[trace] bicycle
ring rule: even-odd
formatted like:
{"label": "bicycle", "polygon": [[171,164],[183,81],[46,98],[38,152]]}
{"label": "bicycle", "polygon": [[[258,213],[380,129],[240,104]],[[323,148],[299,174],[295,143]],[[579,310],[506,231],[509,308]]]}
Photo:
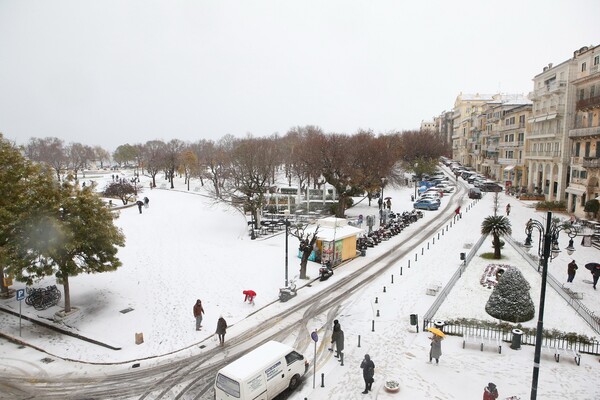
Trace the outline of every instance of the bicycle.
{"label": "bicycle", "polygon": [[52,285],[45,288],[26,288],[28,295],[25,299],[25,304],[32,306],[39,311],[44,310],[58,304],[62,296],[56,285]]}

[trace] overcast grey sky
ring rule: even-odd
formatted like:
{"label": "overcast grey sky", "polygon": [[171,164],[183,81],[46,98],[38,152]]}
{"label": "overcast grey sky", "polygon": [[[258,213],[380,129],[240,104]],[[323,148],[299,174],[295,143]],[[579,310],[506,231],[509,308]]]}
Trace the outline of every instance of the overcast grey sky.
{"label": "overcast grey sky", "polygon": [[217,1],[85,0],[57,1],[0,0],[0,133],[22,145],[32,137],[56,136],[68,142],[102,146],[111,151],[123,143],[142,143],[154,139],[195,141],[202,138],[217,140],[227,134],[241,137],[251,132],[254,136],[283,135],[294,126],[318,125],[326,132],[353,133],[360,129],[371,129],[376,133],[419,128],[420,122],[451,109],[458,93],[529,93],[532,89],[532,78],[550,62],[557,64],[571,58],[575,49],[600,42],[600,0],[410,1],[267,1],[259,0]]}

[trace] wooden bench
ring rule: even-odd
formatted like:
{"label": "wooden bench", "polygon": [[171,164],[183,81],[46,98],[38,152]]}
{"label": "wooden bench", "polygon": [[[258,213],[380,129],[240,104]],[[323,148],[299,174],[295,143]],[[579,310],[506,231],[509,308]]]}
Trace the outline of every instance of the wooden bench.
{"label": "wooden bench", "polygon": [[496,347],[500,355],[501,351],[501,341],[499,337],[494,337],[488,336],[481,334],[476,335],[468,333],[463,333],[463,348],[465,348],[467,343],[474,343],[480,345],[480,351],[483,351],[485,345],[492,345]]}

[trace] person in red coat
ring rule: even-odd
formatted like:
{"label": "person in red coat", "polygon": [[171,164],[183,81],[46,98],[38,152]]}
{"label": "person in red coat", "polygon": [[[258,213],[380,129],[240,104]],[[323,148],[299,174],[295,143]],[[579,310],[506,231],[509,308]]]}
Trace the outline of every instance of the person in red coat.
{"label": "person in red coat", "polygon": [[499,395],[495,384],[490,382],[487,387],[484,388],[483,400],[493,400],[497,399]]}
{"label": "person in red coat", "polygon": [[201,300],[198,299],[196,303],[193,308],[193,313],[196,320],[196,330],[198,331],[201,329],[202,315],[204,312]]}

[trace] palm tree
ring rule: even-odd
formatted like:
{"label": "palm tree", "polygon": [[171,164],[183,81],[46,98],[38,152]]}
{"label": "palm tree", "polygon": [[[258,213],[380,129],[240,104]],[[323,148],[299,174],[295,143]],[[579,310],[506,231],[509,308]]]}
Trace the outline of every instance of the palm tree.
{"label": "palm tree", "polygon": [[510,220],[504,216],[494,215],[496,216],[489,216],[485,218],[482,224],[481,233],[484,234],[493,234],[494,259],[501,259],[501,249],[500,236],[502,235],[511,234],[512,232]]}

